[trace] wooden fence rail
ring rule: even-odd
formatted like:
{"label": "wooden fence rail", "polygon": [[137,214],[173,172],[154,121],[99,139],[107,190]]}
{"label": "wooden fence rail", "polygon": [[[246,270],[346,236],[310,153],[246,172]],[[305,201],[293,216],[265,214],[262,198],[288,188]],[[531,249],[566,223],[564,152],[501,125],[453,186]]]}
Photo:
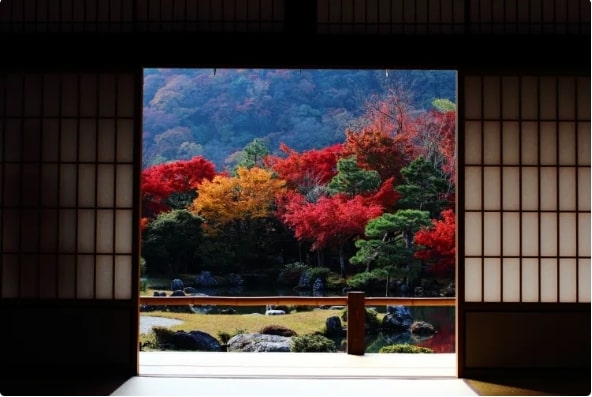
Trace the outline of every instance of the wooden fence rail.
{"label": "wooden fence rail", "polygon": [[347,354],[356,355],[363,355],[365,351],[365,306],[393,305],[414,306],[455,306],[457,298],[439,297],[418,298],[400,297],[365,297],[364,292],[351,291],[345,296],[320,297],[282,296],[237,297],[223,296],[182,296],[150,297],[140,296],[139,301],[140,305],[158,305],[162,306],[185,305],[213,305],[236,306],[292,305],[315,306],[346,306],[348,311],[347,342]]}

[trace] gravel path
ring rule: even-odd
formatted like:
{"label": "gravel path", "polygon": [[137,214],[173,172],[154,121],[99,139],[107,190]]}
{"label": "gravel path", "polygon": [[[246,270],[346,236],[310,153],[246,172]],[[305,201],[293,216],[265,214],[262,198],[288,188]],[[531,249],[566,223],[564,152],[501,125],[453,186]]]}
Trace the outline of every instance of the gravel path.
{"label": "gravel path", "polygon": [[149,316],[141,315],[140,318],[140,334],[145,334],[149,333],[154,326],[170,327],[175,325],[179,325],[183,323],[183,321],[175,319],[153,316]]}

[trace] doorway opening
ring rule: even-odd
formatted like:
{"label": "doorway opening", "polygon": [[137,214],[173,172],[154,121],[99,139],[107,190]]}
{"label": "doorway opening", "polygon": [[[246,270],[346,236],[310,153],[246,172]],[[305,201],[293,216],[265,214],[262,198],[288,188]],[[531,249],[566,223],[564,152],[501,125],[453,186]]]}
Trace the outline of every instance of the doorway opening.
{"label": "doorway opening", "polygon": [[[141,299],[156,296],[289,297],[343,297],[350,291],[364,291],[366,297],[412,298],[455,298],[455,292],[456,72],[448,70],[332,69],[145,68],[144,73],[143,108]],[[172,305],[141,304],[140,318],[140,353],[187,350],[228,351],[236,335],[268,332],[304,343],[325,343],[325,339],[306,340],[305,336],[322,334],[333,352],[345,352],[344,335],[327,333],[328,317],[337,318],[337,330],[348,328],[343,305],[313,306],[291,302],[286,304],[220,305],[194,304]],[[369,306],[366,323],[377,327],[366,336],[366,353],[378,353],[391,346],[446,354],[455,353],[455,304],[432,306],[394,304]],[[192,341],[198,333],[206,339]]]}

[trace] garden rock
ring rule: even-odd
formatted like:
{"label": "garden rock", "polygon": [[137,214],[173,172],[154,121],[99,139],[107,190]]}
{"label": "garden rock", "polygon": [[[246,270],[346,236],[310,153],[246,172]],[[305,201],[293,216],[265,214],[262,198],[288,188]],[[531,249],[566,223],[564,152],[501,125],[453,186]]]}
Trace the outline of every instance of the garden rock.
{"label": "garden rock", "polygon": [[325,336],[330,337],[340,337],[345,336],[346,332],[343,327],[339,316],[332,316],[326,319],[325,328]]}
{"label": "garden rock", "polygon": [[175,349],[180,350],[207,351],[222,351],[220,344],[216,338],[202,331],[192,331],[188,332],[182,331],[177,331],[172,336],[172,343]]}
{"label": "garden rock", "polygon": [[241,334],[237,334],[228,340],[227,345],[227,352],[290,352],[290,345],[292,338],[282,336],[256,333],[248,334],[245,333]]}
{"label": "garden rock", "polygon": [[407,307],[400,305],[396,306],[388,306],[387,310],[387,314],[383,318],[382,323],[382,327],[384,330],[399,331],[408,331],[413,323],[413,317],[410,311]]}

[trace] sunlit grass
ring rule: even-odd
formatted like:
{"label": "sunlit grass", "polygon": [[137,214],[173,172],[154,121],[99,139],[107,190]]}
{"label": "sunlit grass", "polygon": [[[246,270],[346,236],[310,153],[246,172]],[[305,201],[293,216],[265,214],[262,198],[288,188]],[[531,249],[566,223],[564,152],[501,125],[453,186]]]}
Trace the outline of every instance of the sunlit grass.
{"label": "sunlit grass", "polygon": [[326,319],[332,316],[341,316],[343,310],[314,310],[278,315],[248,314],[213,314],[157,312],[142,313],[142,315],[163,317],[175,319],[183,321],[183,324],[170,327],[171,330],[178,330],[191,331],[196,330],[205,332],[217,338],[218,333],[223,332],[231,334],[235,334],[239,330],[250,333],[255,333],[264,327],[270,325],[281,325],[295,331],[298,335],[302,335],[320,332],[324,330]]}

